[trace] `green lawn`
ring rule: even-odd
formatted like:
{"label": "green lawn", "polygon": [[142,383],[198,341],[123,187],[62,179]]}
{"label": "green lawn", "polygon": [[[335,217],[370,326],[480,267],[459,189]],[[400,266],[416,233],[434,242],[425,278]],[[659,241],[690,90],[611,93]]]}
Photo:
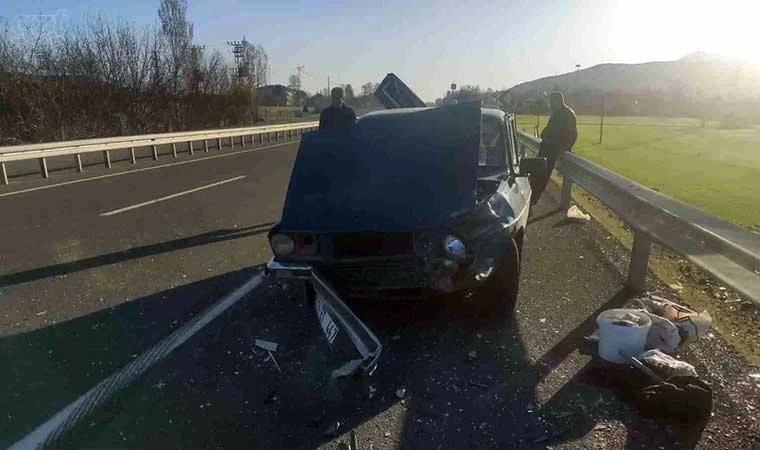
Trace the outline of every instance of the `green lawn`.
{"label": "green lawn", "polygon": [[[760,129],[721,130],[714,122],[702,129],[699,119],[639,117],[605,117],[603,144],[599,144],[599,116],[578,116],[579,137],[574,151],[578,154],[640,183],[691,204],[735,223],[760,230]],[[531,133],[536,123],[536,116],[518,115],[518,126]],[[546,124],[548,117],[542,116],[540,120],[541,129]]]}

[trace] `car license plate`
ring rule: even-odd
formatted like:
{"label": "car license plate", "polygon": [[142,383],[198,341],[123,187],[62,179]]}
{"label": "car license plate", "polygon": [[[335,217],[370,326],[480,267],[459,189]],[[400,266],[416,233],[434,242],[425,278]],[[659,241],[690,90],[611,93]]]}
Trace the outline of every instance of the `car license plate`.
{"label": "car license plate", "polygon": [[339,328],[331,317],[327,309],[321,296],[317,294],[315,301],[315,308],[320,324],[327,339],[330,344],[333,343],[339,331]]}

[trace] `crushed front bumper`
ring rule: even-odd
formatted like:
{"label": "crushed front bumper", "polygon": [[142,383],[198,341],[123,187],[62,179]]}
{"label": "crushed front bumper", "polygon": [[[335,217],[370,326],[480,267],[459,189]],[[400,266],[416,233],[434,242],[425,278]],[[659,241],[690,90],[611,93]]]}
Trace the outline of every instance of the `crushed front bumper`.
{"label": "crushed front bumper", "polygon": [[[303,264],[281,263],[270,260],[267,265],[266,274],[280,278],[309,280],[319,300],[320,307],[317,314],[327,313],[331,319],[335,320],[340,328],[347,334],[361,358],[351,360],[333,372],[333,378],[348,375],[360,369],[366,374],[370,375],[374,372],[382,350],[382,345],[376,336],[354,313],[341,298],[336,290],[318,269]],[[320,317],[325,334],[328,335],[324,322]]]}

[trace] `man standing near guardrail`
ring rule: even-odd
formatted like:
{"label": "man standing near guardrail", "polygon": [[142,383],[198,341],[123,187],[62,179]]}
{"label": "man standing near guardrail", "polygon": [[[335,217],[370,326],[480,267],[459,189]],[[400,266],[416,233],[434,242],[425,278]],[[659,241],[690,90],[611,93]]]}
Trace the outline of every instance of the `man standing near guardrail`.
{"label": "man standing near guardrail", "polygon": [[577,139],[577,130],[576,117],[574,111],[564,103],[564,95],[560,92],[551,92],[549,98],[552,114],[546,126],[541,133],[541,141],[538,156],[547,158],[548,170],[544,177],[531,177],[532,196],[531,204],[537,203],[548,183],[558,157],[564,152],[571,150]]}
{"label": "man standing near guardrail", "polygon": [[331,106],[323,110],[320,115],[319,129],[343,128],[352,126],[356,121],[356,116],[354,110],[344,104],[344,91],[341,87],[336,87],[331,90],[331,96],[332,102]]}

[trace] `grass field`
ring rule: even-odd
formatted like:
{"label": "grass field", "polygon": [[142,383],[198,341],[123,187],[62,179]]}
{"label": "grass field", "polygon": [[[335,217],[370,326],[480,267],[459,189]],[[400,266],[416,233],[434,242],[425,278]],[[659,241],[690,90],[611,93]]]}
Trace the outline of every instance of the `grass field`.
{"label": "grass field", "polygon": [[[700,120],[684,118],[626,117],[605,117],[603,143],[599,145],[599,116],[578,116],[579,137],[574,149],[576,153],[637,182],[700,208],[732,222],[760,231],[760,129],[722,129],[712,122],[702,129]],[[518,127],[531,133],[536,123],[536,116],[518,116]],[[540,116],[541,130],[546,124],[548,117]]]}

